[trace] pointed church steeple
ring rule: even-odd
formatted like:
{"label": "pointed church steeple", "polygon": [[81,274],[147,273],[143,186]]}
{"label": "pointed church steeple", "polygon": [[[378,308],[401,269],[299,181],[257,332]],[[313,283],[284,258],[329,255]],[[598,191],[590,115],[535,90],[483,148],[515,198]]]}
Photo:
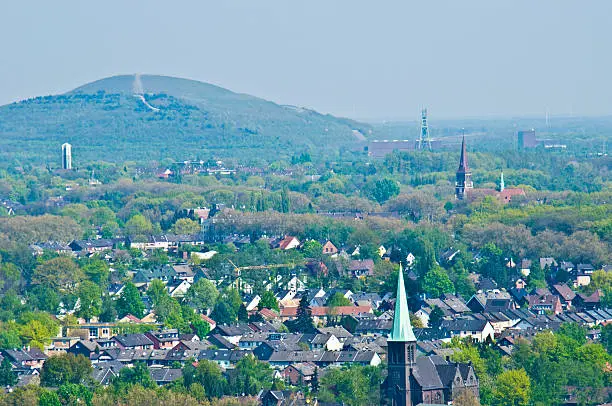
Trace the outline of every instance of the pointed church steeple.
{"label": "pointed church steeple", "polygon": [[503,174],[503,170],[501,171],[500,180],[500,192],[503,192],[505,188],[504,178]]}
{"label": "pointed church steeple", "polygon": [[407,304],[407,297],[405,289],[403,274],[403,270],[400,264],[397,290],[394,316],[392,329],[389,336],[388,341],[409,342],[416,341],[415,335],[414,335],[410,321],[409,312]]}
{"label": "pointed church steeple", "polygon": [[456,177],[455,194],[456,198],[460,200],[464,199],[465,197],[473,187],[473,183],[471,179],[471,172],[469,169],[466,148],[466,144],[465,135],[464,133],[462,141],[460,161],[458,169],[456,173]]}
{"label": "pointed church steeple", "polygon": [[465,134],[464,134],[462,139],[462,143],[460,161],[458,169],[458,172],[467,172],[469,171],[467,155],[466,149]]}

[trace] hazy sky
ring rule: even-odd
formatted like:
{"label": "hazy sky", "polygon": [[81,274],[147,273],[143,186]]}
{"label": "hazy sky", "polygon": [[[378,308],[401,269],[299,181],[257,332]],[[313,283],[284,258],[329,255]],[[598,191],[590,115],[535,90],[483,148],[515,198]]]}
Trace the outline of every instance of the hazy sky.
{"label": "hazy sky", "polygon": [[0,3],[0,104],[34,96],[65,92],[84,83],[112,75],[138,72],[179,76],[205,81],[281,103],[307,106],[323,112],[364,119],[416,119],[421,106],[428,106],[431,117],[498,116],[556,114],[597,115],[612,114],[612,0],[445,0],[306,0],[221,0],[161,1],[111,0],[99,1],[69,0],[5,1]]}

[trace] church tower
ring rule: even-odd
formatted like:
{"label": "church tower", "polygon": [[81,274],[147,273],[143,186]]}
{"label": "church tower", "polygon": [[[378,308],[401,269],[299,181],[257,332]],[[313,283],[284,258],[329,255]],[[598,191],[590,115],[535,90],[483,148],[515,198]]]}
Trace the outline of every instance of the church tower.
{"label": "church tower", "polygon": [[411,326],[406,295],[402,268],[400,266],[398,281],[394,316],[392,329],[387,341],[388,345],[388,375],[380,394],[384,397],[385,404],[395,406],[413,406],[418,404],[413,388],[415,388],[413,373],[416,363],[416,339]]}
{"label": "church tower", "polygon": [[471,177],[472,175],[469,169],[468,164],[466,148],[465,136],[464,134],[462,142],[461,153],[460,161],[458,169],[456,173],[456,188],[455,195],[458,200],[463,200],[469,192],[469,190],[473,189],[473,183]]}

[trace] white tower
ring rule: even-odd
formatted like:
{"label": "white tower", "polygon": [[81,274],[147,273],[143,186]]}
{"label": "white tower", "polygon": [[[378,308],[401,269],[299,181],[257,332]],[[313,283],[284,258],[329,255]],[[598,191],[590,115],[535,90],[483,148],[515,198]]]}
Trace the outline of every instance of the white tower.
{"label": "white tower", "polygon": [[66,170],[71,170],[72,168],[71,144],[67,143],[63,143],[65,144],[62,144],[62,168]]}
{"label": "white tower", "polygon": [[500,180],[500,192],[504,191],[505,187],[503,172],[503,170],[501,171]]}

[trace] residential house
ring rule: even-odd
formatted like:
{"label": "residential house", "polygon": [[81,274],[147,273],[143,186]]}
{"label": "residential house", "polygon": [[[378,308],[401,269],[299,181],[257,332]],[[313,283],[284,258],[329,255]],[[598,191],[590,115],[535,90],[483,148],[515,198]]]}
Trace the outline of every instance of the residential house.
{"label": "residential house", "polygon": [[139,270],[134,274],[132,281],[138,288],[147,287],[154,279],[158,279],[166,284],[174,280],[177,276],[176,272],[172,267],[168,265],[164,265],[153,269]]}
{"label": "residential house", "polygon": [[[343,317],[351,315],[355,316],[366,313],[369,314],[373,314],[372,306],[339,306],[335,307],[319,306],[314,307],[310,307],[311,315],[315,324],[325,324],[330,317],[341,319]],[[282,307],[280,313],[280,317],[282,321],[292,320],[297,317],[297,312],[298,306],[292,307]]]}
{"label": "residential house", "polygon": [[509,293],[508,292],[495,289],[484,292],[479,292],[472,296],[466,305],[475,313],[502,311],[508,309],[515,308],[515,305]]}
{"label": "residential house", "polygon": [[178,380],[182,379],[182,368],[161,368],[157,367],[155,368],[149,368],[149,371],[151,378],[157,385],[162,386],[166,385]]}
{"label": "residential house", "polygon": [[537,314],[560,314],[563,310],[559,296],[547,293],[542,295],[535,294],[526,296],[525,298],[529,310]]}
{"label": "residential house", "polygon": [[312,380],[318,367],[314,363],[310,362],[305,362],[303,363],[298,363],[290,365],[282,371],[282,375],[286,382],[291,385],[308,385]]}
{"label": "residential house", "polygon": [[212,361],[218,364],[221,368],[226,369],[230,368],[234,365],[241,359],[250,354],[252,354],[251,351],[241,350],[236,350],[232,351],[224,349],[210,349],[206,350],[201,350],[197,358],[199,360],[207,360]]}
{"label": "residential house", "polygon": [[193,269],[190,265],[186,264],[180,264],[176,265],[173,265],[172,267],[176,273],[176,278],[187,281],[188,283],[192,284],[194,283],[194,279],[195,273]]}
{"label": "residential house", "polygon": [[97,342],[88,340],[79,340],[69,348],[67,352],[74,355],[82,355],[89,359],[93,358],[95,354],[100,352],[100,347]]}
{"label": "residential house", "polygon": [[[259,403],[263,406],[291,406],[306,405],[309,403],[306,399],[304,394],[300,391],[297,392],[289,390],[278,391],[274,390],[263,390],[259,396]],[[312,404],[315,406],[318,404],[315,397],[315,403]]]}
{"label": "residential house", "polygon": [[318,278],[322,276],[323,276],[327,277],[329,272],[328,268],[325,264],[324,262],[315,260],[310,261],[306,262],[305,266],[306,268],[312,276],[314,276]]}
{"label": "residential house", "polygon": [[33,369],[40,370],[43,366],[48,357],[39,349],[35,347],[27,347],[24,349],[6,349],[1,351],[2,356],[8,359],[15,370],[19,375],[27,373],[27,371]]}
{"label": "residential house", "polygon": [[363,260],[351,260],[348,266],[347,271],[351,276],[356,278],[360,278],[368,276],[374,276],[374,263],[372,259],[365,259]]}
{"label": "residential house", "polygon": [[321,327],[316,330],[321,334],[331,334],[335,336],[343,344],[345,341],[353,336],[348,330],[341,326],[332,326],[330,327]]}
{"label": "residential house", "polygon": [[488,339],[494,339],[494,329],[490,322],[486,320],[462,319],[454,319],[452,320],[444,320],[441,325],[441,329],[450,334],[451,338],[457,336],[461,338],[469,337],[473,340],[479,342],[484,342]]}
{"label": "residential house", "polygon": [[122,334],[114,336],[113,339],[117,344],[120,349],[125,349],[129,350],[133,349],[138,350],[146,350],[154,348],[154,344],[152,340],[144,334],[138,333],[131,334]]}
{"label": "residential house", "polygon": [[519,269],[521,274],[525,277],[529,276],[531,270],[532,262],[533,261],[526,259],[522,259],[524,260],[521,260]]}
{"label": "residential house", "polygon": [[326,241],[322,248],[322,254],[325,255],[334,255],[338,254],[339,250],[338,249],[330,240]]}
{"label": "residential house", "polygon": [[332,334],[326,333],[328,334],[316,334],[310,341],[310,345],[311,349],[322,349],[328,351],[339,351],[343,349],[343,345],[337,337]]}
{"label": "residential house", "polygon": [[579,293],[576,295],[574,303],[576,308],[584,310],[592,310],[596,309],[600,307],[601,299],[602,294],[600,290],[596,290],[596,291],[589,295],[590,294]]}
{"label": "residential house", "polygon": [[166,285],[168,291],[170,296],[176,298],[183,298],[186,294],[189,288],[193,285],[186,280],[176,279]]}
{"label": "residential house", "polygon": [[232,325],[217,325],[210,333],[219,335],[229,342],[237,346],[238,346],[240,341],[242,337],[253,333],[253,330],[245,323],[239,323]]}
{"label": "residential house", "polygon": [[93,240],[75,240],[70,243],[69,246],[74,252],[91,254],[105,251],[112,250],[115,245],[124,241],[117,239],[95,239]]}
{"label": "residential house", "polygon": [[545,257],[539,259],[540,264],[540,268],[544,270],[547,266],[550,270],[554,270],[559,266],[553,257]]}
{"label": "residential house", "polygon": [[177,329],[167,329],[160,332],[148,332],[144,334],[153,342],[153,348],[158,349],[170,349],[175,347],[180,341],[179,333]]}
{"label": "residential house", "polygon": [[292,236],[286,236],[286,237],[279,241],[278,242],[274,247],[284,251],[287,250],[298,248],[300,246],[300,242],[296,237]]}
{"label": "residential house", "polygon": [[559,296],[562,305],[565,310],[571,309],[572,305],[572,301],[575,299],[576,295],[567,284],[564,283],[560,284],[554,284],[552,288],[553,288],[553,293]]}
{"label": "residential house", "polygon": [[73,254],[73,250],[70,246],[60,242],[50,241],[46,242],[32,244],[29,246],[34,256],[38,256],[42,255],[46,251],[50,251],[62,255]]}

